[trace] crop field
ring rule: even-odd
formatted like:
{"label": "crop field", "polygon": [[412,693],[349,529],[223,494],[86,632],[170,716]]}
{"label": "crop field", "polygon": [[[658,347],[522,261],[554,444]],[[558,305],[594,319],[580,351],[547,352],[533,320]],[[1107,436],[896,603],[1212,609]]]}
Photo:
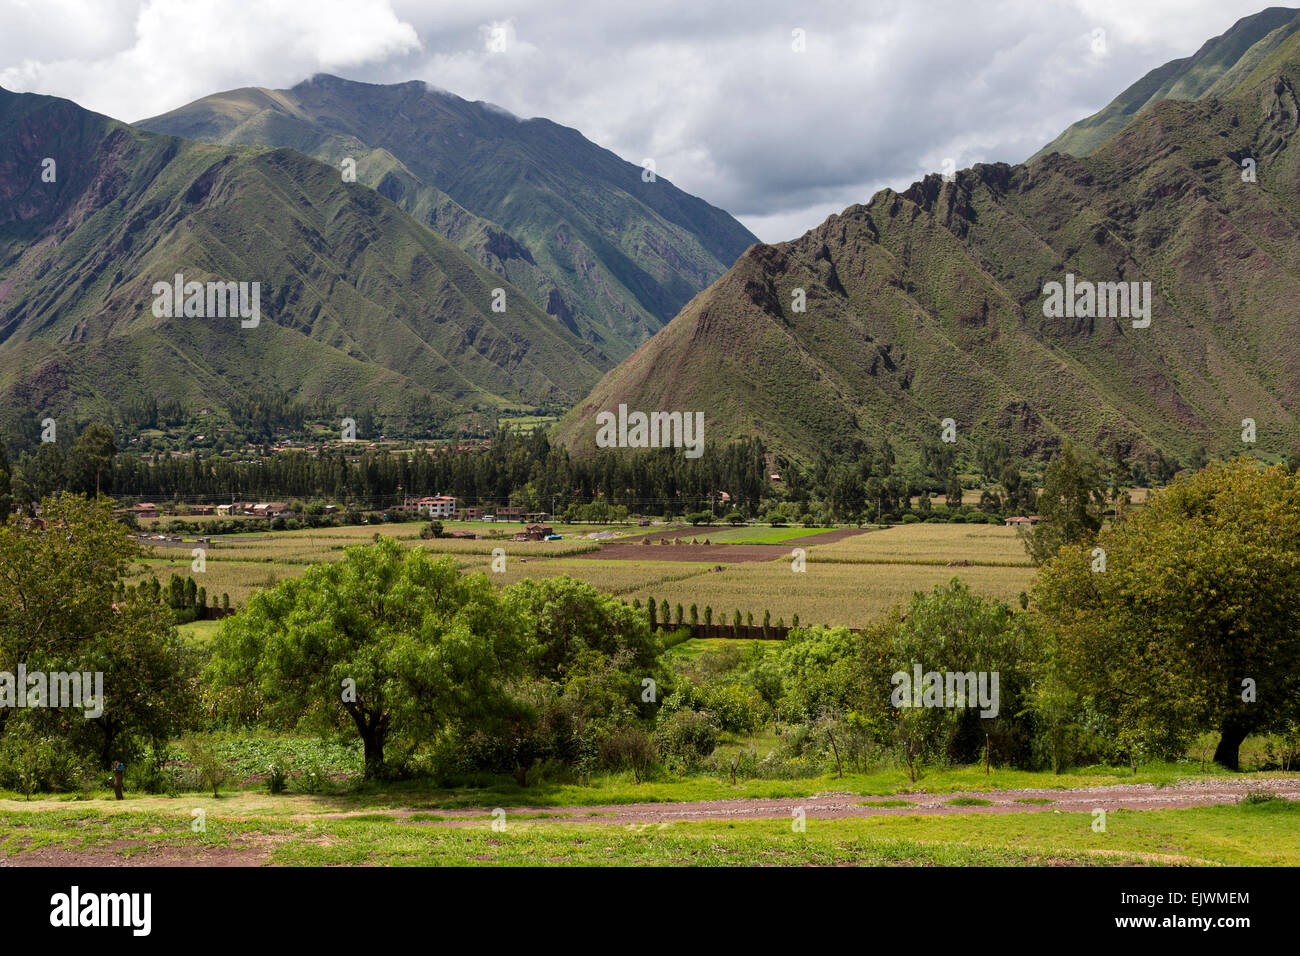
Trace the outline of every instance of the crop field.
{"label": "crop field", "polygon": [[1003,565],[1029,567],[1030,563],[1015,529],[1003,526],[931,523],[894,526],[828,543],[805,546],[809,562],[828,561],[850,561],[922,564],[946,564],[956,561],[968,561],[976,565]]}
{"label": "crop field", "polygon": [[[730,623],[734,609],[761,621],[764,610],[788,624],[796,613],[802,623],[862,626],[920,592],[958,577],[982,594],[1010,602],[1030,586],[1033,572],[1014,529],[984,525],[914,524],[863,532],[826,543],[801,545],[808,559],[803,572],[792,570],[792,549],[772,539],[804,538],[829,529],[750,527],[677,532],[674,536],[741,545],[769,545],[755,561],[752,548],[741,549],[746,559],[730,561],[716,549],[704,560],[664,560],[656,547],[615,550],[620,559],[601,559],[601,543],[578,536],[592,532],[592,526],[556,527],[564,539],[550,542],[514,542],[507,539],[419,539],[417,523],[272,532],[218,537],[206,553],[206,571],[193,573],[189,548],[154,548],[131,584],[153,574],[165,582],[172,573],[193,577],[212,597],[227,593],[235,606],[244,603],[254,591],[302,574],[309,564],[339,560],[347,546],[370,542],[377,534],[451,558],[464,570],[488,572],[494,583],[504,587],[524,578],[548,578],[566,574],[626,600],[667,599],[670,604],[714,609],[714,622]],[[480,533],[512,533],[520,526],[464,523]],[[506,571],[492,573],[494,549],[505,549]],[[620,528],[615,541],[626,540],[628,529]],[[951,562],[969,562],[968,566],[947,566]]]}
{"label": "crop field", "polygon": [[718,573],[695,575],[665,586],[653,586],[626,594],[629,599],[667,598],[670,604],[698,605],[702,615],[705,605],[713,606],[715,622],[730,623],[733,610],[739,609],[743,619],[751,611],[759,624],[764,610],[770,610],[773,624],[780,618],[788,625],[797,613],[801,623],[862,626],[899,604],[906,603],[915,591],[927,591],[956,577],[984,596],[1012,602],[1030,585],[1033,569],[979,566],[954,568],[917,564],[818,564],[810,560],[804,572],[793,572],[790,560],[784,560],[733,565]]}

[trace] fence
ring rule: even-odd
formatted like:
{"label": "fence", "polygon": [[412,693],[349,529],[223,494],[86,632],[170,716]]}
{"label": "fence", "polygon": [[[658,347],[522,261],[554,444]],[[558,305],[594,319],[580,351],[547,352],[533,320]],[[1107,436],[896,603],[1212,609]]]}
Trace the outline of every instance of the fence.
{"label": "fence", "polygon": [[[675,631],[687,626],[691,631],[691,637],[698,639],[730,639],[785,640],[794,627],[771,625],[767,627],[760,625],[705,624],[701,623],[693,625],[684,624],[679,626],[661,624],[656,625],[658,630]],[[848,628],[852,633],[861,633],[861,628]]]}

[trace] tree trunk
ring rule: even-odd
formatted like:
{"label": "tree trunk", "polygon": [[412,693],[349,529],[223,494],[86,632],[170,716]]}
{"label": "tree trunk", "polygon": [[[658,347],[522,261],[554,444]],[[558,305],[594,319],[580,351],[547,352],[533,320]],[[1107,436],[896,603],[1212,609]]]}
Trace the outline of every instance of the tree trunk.
{"label": "tree trunk", "polygon": [[1223,721],[1220,731],[1221,735],[1213,757],[1214,762],[1228,769],[1235,771],[1239,770],[1239,748],[1248,735],[1249,729],[1243,724],[1228,718]]}

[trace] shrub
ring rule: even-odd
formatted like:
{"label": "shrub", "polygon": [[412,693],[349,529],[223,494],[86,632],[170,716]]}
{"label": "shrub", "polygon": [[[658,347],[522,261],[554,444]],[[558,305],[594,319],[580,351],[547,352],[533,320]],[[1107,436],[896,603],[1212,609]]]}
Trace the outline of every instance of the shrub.
{"label": "shrub", "polygon": [[642,780],[646,770],[657,756],[654,741],[644,730],[633,726],[623,726],[603,738],[598,745],[601,764],[610,769],[621,769],[625,767],[633,771],[635,781],[639,784]]}
{"label": "shrub", "polygon": [[227,767],[217,754],[215,747],[205,739],[197,737],[190,737],[182,740],[182,747],[185,751],[194,770],[199,784],[204,790],[211,789],[213,796],[217,798],[219,788],[227,779]]}
{"label": "shrub", "polygon": [[267,780],[270,793],[279,794],[286,792],[290,768],[289,760],[278,754],[269,765]]}
{"label": "shrub", "polygon": [[719,729],[710,713],[684,709],[669,714],[661,723],[654,736],[654,740],[661,753],[681,760],[688,765],[694,765],[713,752],[717,744]]}

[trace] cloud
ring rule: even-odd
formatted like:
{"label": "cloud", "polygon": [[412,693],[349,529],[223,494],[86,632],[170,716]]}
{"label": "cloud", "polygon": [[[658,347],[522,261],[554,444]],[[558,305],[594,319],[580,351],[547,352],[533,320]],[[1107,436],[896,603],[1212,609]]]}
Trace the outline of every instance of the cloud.
{"label": "cloud", "polygon": [[30,53],[21,35],[8,31],[0,46],[0,87],[66,96],[87,108],[129,121],[161,113],[214,91],[249,85],[288,86],[316,72],[353,70],[420,48],[416,29],[398,18],[387,0],[315,0],[311,3],[271,0],[250,4],[224,0],[151,0],[102,4],[55,0],[40,3],[38,18],[28,2],[9,0],[0,6],[0,17],[8,26],[10,12],[22,15],[24,25],[38,19],[56,23],[65,41],[35,29],[38,42]]}
{"label": "cloud", "polygon": [[[130,2],[33,4],[0,1],[0,22],[19,24],[0,41],[0,86],[59,94],[120,118],[137,120],[222,89],[247,85],[289,86],[322,69],[367,82],[423,81],[471,100],[490,102],[521,117],[543,116],[573,128],[636,164],[653,157],[659,175],[733,213],[766,241],[791,238],[886,185],[901,188],[950,159],[960,168],[982,161],[1021,161],[1071,123],[1097,110],[1144,73],[1170,59],[1188,55],[1241,17],[1260,11],[1259,0],[954,0],[858,2],[831,0],[801,9],[773,0],[721,5],[689,0],[615,4],[602,0],[467,2],[429,4],[423,0],[327,0],[301,4],[272,0],[253,5],[219,0]],[[806,49],[795,51],[792,31],[804,30]]]}

